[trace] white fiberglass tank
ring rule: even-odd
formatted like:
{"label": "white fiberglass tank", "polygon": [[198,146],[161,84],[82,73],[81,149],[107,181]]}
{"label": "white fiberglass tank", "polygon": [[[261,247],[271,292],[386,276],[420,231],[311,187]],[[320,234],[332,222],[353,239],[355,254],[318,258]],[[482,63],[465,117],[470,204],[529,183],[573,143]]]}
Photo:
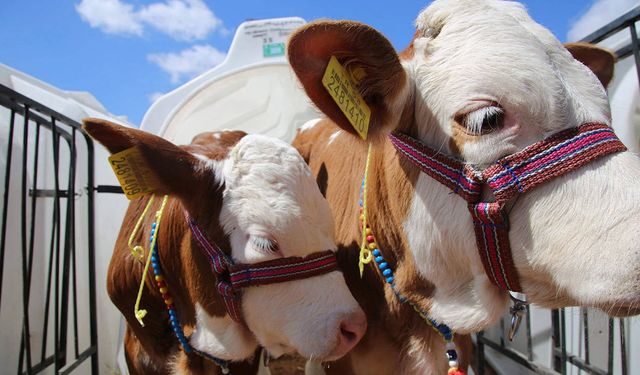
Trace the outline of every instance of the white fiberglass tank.
{"label": "white fiberglass tank", "polygon": [[320,117],[319,113],[313,106],[302,89],[291,69],[286,58],[286,44],[290,33],[306,23],[301,17],[284,18],[250,21],[242,23],[237,30],[227,56],[223,63],[160,98],[152,105],[143,118],[141,129],[160,135],[176,144],[188,144],[196,134],[206,131],[231,129],[263,134],[279,138],[289,142],[294,138],[296,129],[309,120]]}

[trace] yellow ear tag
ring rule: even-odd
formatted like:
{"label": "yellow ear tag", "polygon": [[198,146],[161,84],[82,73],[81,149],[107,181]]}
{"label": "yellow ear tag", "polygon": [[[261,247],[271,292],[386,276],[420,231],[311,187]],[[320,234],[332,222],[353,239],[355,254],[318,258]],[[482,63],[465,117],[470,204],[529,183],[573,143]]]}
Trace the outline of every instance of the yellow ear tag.
{"label": "yellow ear tag", "polygon": [[111,166],[126,196],[130,200],[154,191],[157,186],[157,180],[145,161],[137,147],[133,147],[112,155],[108,159]]}
{"label": "yellow ear tag", "polygon": [[[371,116],[371,111],[369,107],[362,97],[357,89],[352,76],[338,61],[335,56],[331,56],[322,80],[323,85],[354,128],[362,138],[366,140]],[[356,70],[359,79],[362,79],[365,72]]]}

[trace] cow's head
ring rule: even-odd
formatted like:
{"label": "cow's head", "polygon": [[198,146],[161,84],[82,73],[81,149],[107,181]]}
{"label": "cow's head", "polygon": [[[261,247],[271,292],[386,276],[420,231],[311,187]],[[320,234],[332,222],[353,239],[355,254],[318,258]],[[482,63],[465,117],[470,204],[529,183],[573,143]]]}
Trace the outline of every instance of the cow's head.
{"label": "cow's head", "polygon": [[[205,133],[196,137],[191,145],[179,147],[161,138],[139,130],[123,127],[100,120],[85,120],[85,130],[114,153],[136,146],[149,169],[157,180],[154,194],[178,198],[173,206],[169,205],[165,235],[172,235],[159,244],[171,249],[165,251],[200,253],[197,242],[191,239],[182,210],[186,209],[210,239],[226,250],[236,263],[251,264],[283,257],[302,256],[325,250],[335,250],[333,223],[328,204],[321,194],[305,162],[293,147],[279,140],[263,136],[232,132]],[[340,272],[335,271],[304,279],[243,289],[241,306],[244,324],[233,321],[226,313],[219,300],[205,300],[217,287],[208,264],[194,264],[190,259],[207,259],[175,253],[176,258],[198,277],[177,276],[190,279],[181,299],[189,299],[194,307],[196,326],[190,343],[196,348],[223,359],[238,360],[251,356],[259,343],[275,356],[295,350],[304,356],[322,359],[335,359],[343,355],[358,342],[367,327],[364,314],[350,293]],[[162,267],[172,270],[171,264]]]}
{"label": "cow's head", "polygon": [[[589,45],[575,45],[565,48],[551,33],[530,19],[521,3],[492,0],[437,0],[420,14],[416,21],[417,30],[410,47],[398,55],[384,36],[367,25],[346,21],[321,21],[308,24],[293,35],[289,45],[289,60],[309,96],[319,108],[343,129],[354,132],[348,121],[320,83],[327,63],[332,54],[359,79],[358,88],[371,109],[370,140],[380,151],[389,131],[400,130],[439,150],[480,168],[561,130],[590,122],[610,123],[610,112],[604,85],[610,80],[614,60],[610,53]],[[524,291],[533,302],[552,307],[574,305],[595,306],[617,316],[640,313],[640,190],[634,183],[640,176],[640,163],[636,155],[625,152],[607,156],[523,194],[510,207],[510,243]],[[461,331],[482,328],[502,315],[509,298],[492,285],[485,275],[476,247],[474,231],[466,202],[428,176],[405,173],[413,189],[402,231],[408,242],[418,274],[435,285],[428,304],[433,317]],[[387,155],[397,168],[408,168],[394,155]]]}

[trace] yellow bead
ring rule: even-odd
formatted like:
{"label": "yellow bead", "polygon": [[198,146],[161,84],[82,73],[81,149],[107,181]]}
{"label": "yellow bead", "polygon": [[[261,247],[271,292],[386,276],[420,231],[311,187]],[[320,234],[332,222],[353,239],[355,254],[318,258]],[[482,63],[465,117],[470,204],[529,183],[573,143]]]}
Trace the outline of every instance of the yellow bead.
{"label": "yellow bead", "polygon": [[169,290],[165,287],[161,287],[159,290],[162,294],[166,294],[168,291]]}
{"label": "yellow bead", "polygon": [[368,235],[372,234],[372,232],[371,228],[367,227],[365,231],[366,234]]}
{"label": "yellow bead", "polygon": [[161,282],[159,281],[164,281],[164,277],[161,275],[156,275],[155,278],[156,281]]}
{"label": "yellow bead", "polygon": [[173,299],[171,298],[167,298],[169,299],[165,299],[164,301],[166,305],[170,305],[173,304]]}
{"label": "yellow bead", "polygon": [[361,214],[359,219],[361,220],[359,221],[363,221],[364,219],[364,214]]}
{"label": "yellow bead", "polygon": [[368,246],[370,250],[373,250],[377,248],[377,244],[374,242],[373,242],[368,245]]}

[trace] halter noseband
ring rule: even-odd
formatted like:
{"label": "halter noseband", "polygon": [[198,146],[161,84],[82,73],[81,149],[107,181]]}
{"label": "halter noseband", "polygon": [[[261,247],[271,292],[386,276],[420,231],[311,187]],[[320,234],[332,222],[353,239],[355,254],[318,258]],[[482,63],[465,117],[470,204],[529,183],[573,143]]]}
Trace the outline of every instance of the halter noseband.
{"label": "halter noseband", "polygon": [[[500,159],[486,169],[479,171],[472,166],[452,157],[441,154],[408,135],[397,133],[390,134],[389,138],[398,151],[422,171],[449,188],[468,202],[469,210],[474,224],[477,246],[486,274],[495,285],[504,290],[518,292],[522,290],[510,249],[508,212],[504,209],[506,204],[518,195],[552,179],[575,170],[601,157],[627,150],[608,125],[596,123],[588,123],[575,128],[566,129],[528,147],[519,152]],[[482,189],[485,185],[490,188],[495,198],[494,202],[481,202]]]}
{"label": "halter noseband", "polygon": [[305,257],[287,257],[251,264],[237,264],[212,241],[209,241],[207,237],[189,214],[185,212],[185,216],[193,234],[210,263],[213,272],[216,276],[217,288],[224,301],[227,312],[236,322],[242,322],[242,316],[240,306],[241,299],[240,297],[241,289],[252,286],[278,283],[307,278],[331,272],[338,269],[336,254],[330,250],[313,253]]}

